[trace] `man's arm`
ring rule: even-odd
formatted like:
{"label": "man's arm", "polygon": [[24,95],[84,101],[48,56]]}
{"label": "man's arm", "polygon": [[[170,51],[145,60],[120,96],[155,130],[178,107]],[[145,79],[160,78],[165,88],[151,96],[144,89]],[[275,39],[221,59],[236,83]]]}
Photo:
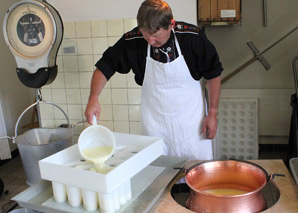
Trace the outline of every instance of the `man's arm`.
{"label": "man's arm", "polygon": [[204,121],[203,126],[203,133],[206,134],[207,132],[207,139],[211,139],[215,138],[217,130],[217,117],[219,100],[221,87],[221,82],[220,77],[216,77],[207,81],[208,99],[209,105],[208,114]]}
{"label": "man's arm", "polygon": [[98,100],[99,98],[99,96],[105,85],[107,81],[106,77],[105,77],[101,71],[97,68],[94,72],[92,77],[91,84],[91,88],[89,97],[86,109],[84,114],[89,124],[92,124],[92,118],[94,114],[98,120],[101,112],[101,108]]}

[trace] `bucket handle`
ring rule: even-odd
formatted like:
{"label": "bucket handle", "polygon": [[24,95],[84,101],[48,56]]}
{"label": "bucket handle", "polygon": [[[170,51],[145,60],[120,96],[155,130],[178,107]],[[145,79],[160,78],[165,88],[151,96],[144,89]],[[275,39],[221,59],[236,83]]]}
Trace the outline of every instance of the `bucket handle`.
{"label": "bucket handle", "polygon": [[67,115],[61,107],[54,103],[44,100],[41,99],[41,95],[40,95],[37,101],[24,110],[20,116],[19,117],[16,123],[15,128],[15,135],[16,136],[12,137],[12,142],[15,143],[15,140],[17,136],[18,128],[19,123],[24,114],[31,108],[38,104],[40,101],[46,103],[46,104],[50,104],[56,107],[63,113],[66,118],[68,125],[69,128],[70,126],[70,124],[69,119]]}

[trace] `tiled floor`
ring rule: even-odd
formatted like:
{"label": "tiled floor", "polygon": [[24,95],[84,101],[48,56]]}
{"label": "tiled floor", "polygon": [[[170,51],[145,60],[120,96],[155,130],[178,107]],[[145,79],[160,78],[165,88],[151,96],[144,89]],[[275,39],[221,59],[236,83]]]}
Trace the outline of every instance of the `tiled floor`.
{"label": "tiled floor", "polygon": [[[8,191],[8,193],[3,193],[5,194],[0,195],[0,213],[5,213],[11,211],[12,209],[19,208],[15,203],[11,201],[11,198],[23,191],[29,187],[26,183],[26,179],[20,156],[17,156],[10,160],[6,163],[1,166],[0,167],[0,178],[3,180],[4,184],[4,191]],[[263,152],[259,154],[259,158],[262,159],[283,159],[286,155],[286,153],[278,152]],[[186,199],[182,195],[181,200]]]}

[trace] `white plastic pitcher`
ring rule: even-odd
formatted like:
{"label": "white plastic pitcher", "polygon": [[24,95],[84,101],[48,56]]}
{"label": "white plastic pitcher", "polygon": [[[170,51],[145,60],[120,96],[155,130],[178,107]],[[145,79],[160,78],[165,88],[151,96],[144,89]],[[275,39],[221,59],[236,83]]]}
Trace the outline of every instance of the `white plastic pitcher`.
{"label": "white plastic pitcher", "polygon": [[96,118],[97,117],[93,116],[93,121],[92,126],[87,127],[85,130],[83,130],[79,137],[78,142],[78,146],[81,156],[86,160],[92,162],[92,160],[85,155],[84,156],[83,150],[90,148],[93,148],[103,146],[112,146],[113,148],[111,152],[106,158],[110,158],[113,154],[115,149],[116,143],[115,138],[112,132],[107,128],[103,126],[97,124]]}

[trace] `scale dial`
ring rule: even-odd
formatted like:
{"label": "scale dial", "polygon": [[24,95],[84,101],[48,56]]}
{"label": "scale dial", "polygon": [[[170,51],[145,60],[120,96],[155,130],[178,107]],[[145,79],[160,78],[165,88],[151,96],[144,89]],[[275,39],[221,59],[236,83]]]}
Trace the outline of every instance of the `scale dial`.
{"label": "scale dial", "polygon": [[19,5],[12,9],[10,13],[7,18],[6,27],[7,38],[9,43],[11,47],[20,57],[29,58],[34,58],[39,57],[48,52],[52,45],[55,35],[55,30],[54,26],[53,19],[47,9],[47,8],[40,5],[27,2]]}

